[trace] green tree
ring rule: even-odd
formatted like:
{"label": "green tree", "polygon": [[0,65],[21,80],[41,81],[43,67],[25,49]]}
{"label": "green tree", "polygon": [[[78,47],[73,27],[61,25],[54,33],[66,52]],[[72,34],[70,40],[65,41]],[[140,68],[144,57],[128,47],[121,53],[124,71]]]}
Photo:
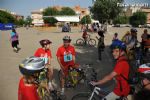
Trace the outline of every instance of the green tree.
{"label": "green tree", "polygon": [[26,22],[22,19],[21,19],[17,21],[17,25],[24,25],[25,23]]}
{"label": "green tree", "polygon": [[89,15],[87,15],[83,17],[80,22],[82,24],[90,24],[91,23],[91,19]]}
{"label": "green tree", "polygon": [[3,11],[0,10],[0,23],[16,23],[17,21],[9,12]]}
{"label": "green tree", "polygon": [[60,12],[60,15],[75,15],[76,14],[74,10],[69,7],[63,7]]}
{"label": "green tree", "polygon": [[124,1],[122,0],[96,0],[93,6],[89,8],[91,9],[90,10],[93,16],[92,17],[97,20],[98,20],[103,23],[107,21],[108,21],[112,20],[120,14],[121,11],[122,13],[122,7],[117,5],[119,4],[117,3],[121,3]]}
{"label": "green tree", "polygon": [[55,8],[50,7],[46,8],[43,12],[43,16],[48,16],[59,15],[59,11]]}
{"label": "green tree", "polygon": [[[57,9],[50,7],[46,8],[43,12],[43,16],[52,16],[59,15],[59,11]],[[52,25],[53,25],[58,22],[57,21],[54,17],[45,17],[43,18],[44,22],[44,23],[48,23]]]}
{"label": "green tree", "polygon": [[130,21],[129,19],[131,25],[134,27],[139,27],[137,26],[142,25],[146,24],[147,18],[147,17],[146,13],[139,11],[135,13],[130,17]]}
{"label": "green tree", "polygon": [[32,18],[30,16],[27,16],[26,20],[25,18],[25,24],[27,25],[31,25],[32,23]]}
{"label": "green tree", "polygon": [[48,17],[44,18],[44,23],[47,23],[51,25],[55,25],[56,22],[57,24],[57,20],[53,17]]}
{"label": "green tree", "polygon": [[113,24],[125,24],[129,23],[129,18],[126,16],[118,16],[113,20]]}

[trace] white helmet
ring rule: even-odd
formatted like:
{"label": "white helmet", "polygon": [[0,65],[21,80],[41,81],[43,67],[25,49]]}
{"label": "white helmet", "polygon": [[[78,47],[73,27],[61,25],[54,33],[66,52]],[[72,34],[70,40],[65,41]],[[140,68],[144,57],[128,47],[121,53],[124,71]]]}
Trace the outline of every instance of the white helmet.
{"label": "white helmet", "polygon": [[44,67],[45,64],[43,60],[41,58],[32,56],[28,58],[27,57],[24,61],[23,60],[21,64],[19,64],[19,68],[21,73],[24,75],[32,75],[39,72],[43,69],[44,69],[45,65]]}

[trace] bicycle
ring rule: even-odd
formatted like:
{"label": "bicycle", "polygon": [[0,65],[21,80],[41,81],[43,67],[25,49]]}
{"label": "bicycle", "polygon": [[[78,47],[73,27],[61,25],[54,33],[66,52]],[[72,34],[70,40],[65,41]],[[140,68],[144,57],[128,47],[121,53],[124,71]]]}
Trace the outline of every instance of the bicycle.
{"label": "bicycle", "polygon": [[87,44],[91,46],[95,46],[96,44],[96,40],[91,38],[91,37],[88,33],[87,38],[85,41],[83,38],[80,38],[76,40],[76,45],[81,46],[83,46]]}
{"label": "bicycle", "polygon": [[139,67],[143,62],[143,55],[142,51],[141,44],[139,41],[135,47],[135,65],[138,69],[138,65]]}
{"label": "bicycle", "polygon": [[41,72],[40,72],[38,77],[36,81],[38,87],[37,91],[39,96],[41,100],[65,100],[66,98],[65,94],[64,96],[62,96],[60,95],[60,91],[55,90],[51,91],[48,89],[48,78],[47,74],[48,72],[48,68],[46,68]]}
{"label": "bicycle", "polygon": [[[72,97],[72,100],[103,100],[101,99],[106,100],[104,97],[109,94],[109,92],[97,86],[93,86],[90,82],[90,86],[94,89],[92,89],[88,92],[83,92],[79,93]],[[125,97],[119,97],[119,98],[115,100],[127,100],[127,98]]]}
{"label": "bicycle", "polygon": [[[85,84],[90,81],[87,80],[90,80],[86,77],[91,76],[92,76],[93,80],[96,79],[96,73],[94,69],[92,69],[94,68],[89,66],[92,64],[86,64],[81,67],[83,68],[77,68],[79,69],[74,68],[73,69],[71,65],[68,70],[68,75],[69,76],[65,77],[65,87],[68,88],[75,88],[81,81],[82,80],[83,80]],[[59,80],[61,79],[61,74],[62,76],[61,71],[61,69],[58,74]],[[88,69],[89,71],[90,70],[94,73],[90,75],[89,74]]]}

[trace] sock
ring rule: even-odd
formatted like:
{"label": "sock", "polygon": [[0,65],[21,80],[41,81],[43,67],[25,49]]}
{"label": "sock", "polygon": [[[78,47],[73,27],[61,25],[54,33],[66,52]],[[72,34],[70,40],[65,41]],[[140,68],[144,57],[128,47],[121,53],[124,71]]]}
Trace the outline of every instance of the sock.
{"label": "sock", "polygon": [[65,88],[62,88],[62,92],[64,92]]}
{"label": "sock", "polygon": [[49,82],[48,84],[49,86],[49,88],[52,92],[54,89],[52,85],[52,82]]}

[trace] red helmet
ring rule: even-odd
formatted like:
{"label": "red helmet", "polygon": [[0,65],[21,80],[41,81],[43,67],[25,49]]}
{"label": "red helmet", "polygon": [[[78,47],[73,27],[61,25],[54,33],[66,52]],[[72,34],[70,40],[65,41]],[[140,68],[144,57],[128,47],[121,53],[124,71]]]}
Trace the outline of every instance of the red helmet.
{"label": "red helmet", "polygon": [[40,45],[42,46],[53,43],[51,41],[47,39],[42,39],[44,40],[39,41]]}

